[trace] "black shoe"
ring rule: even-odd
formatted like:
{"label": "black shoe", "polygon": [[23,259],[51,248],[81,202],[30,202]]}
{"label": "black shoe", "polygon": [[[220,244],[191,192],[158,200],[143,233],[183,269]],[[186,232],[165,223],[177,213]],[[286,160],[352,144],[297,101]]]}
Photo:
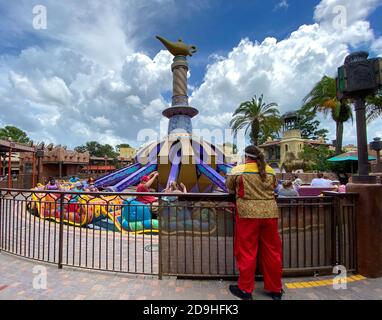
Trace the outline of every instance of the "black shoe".
{"label": "black shoe", "polygon": [[282,297],[284,293],[284,291],[282,288],[281,292],[271,292],[269,293],[270,297],[274,300],[282,300]]}
{"label": "black shoe", "polygon": [[236,285],[230,285],[229,288],[230,292],[237,297],[243,300],[253,300],[252,296],[253,295],[242,290]]}

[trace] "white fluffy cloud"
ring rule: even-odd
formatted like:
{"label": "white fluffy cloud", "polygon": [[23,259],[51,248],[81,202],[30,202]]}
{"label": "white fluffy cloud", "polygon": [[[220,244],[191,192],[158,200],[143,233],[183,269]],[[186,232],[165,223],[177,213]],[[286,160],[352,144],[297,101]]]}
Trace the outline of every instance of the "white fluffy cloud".
{"label": "white fluffy cloud", "polygon": [[[381,1],[372,0],[366,1],[361,6],[359,1],[324,0],[316,8],[314,16],[317,23],[310,25],[302,25],[287,38],[280,41],[274,38],[266,38],[261,43],[244,39],[225,57],[215,57],[215,61],[208,66],[203,82],[200,87],[193,91],[191,100],[193,105],[200,108],[204,117],[198,117],[197,126],[213,126],[211,119],[215,119],[215,127],[227,126],[230,119],[227,115],[242,102],[255,95],[264,94],[265,99],[269,102],[278,102],[281,113],[301,107],[303,97],[307,94],[315,83],[324,75],[334,76],[338,66],[342,64],[350,49],[349,45],[356,46],[364,44],[372,44],[374,40],[374,35],[369,23],[364,20],[367,16]],[[335,30],[331,22],[333,17],[332,13],[335,6],[345,5],[350,8],[346,29]],[[345,137],[345,142],[355,142],[355,135],[354,128],[349,123]],[[379,119],[369,127],[369,136],[377,135],[381,123]],[[325,127],[331,129],[331,138],[334,139],[334,127],[330,120],[322,118]],[[375,47],[379,47],[379,42],[374,42]]]}
{"label": "white fluffy cloud", "polygon": [[[0,125],[11,124],[21,127],[34,139],[75,146],[89,140],[96,140],[105,143],[135,142],[139,130],[145,128],[158,129],[161,118],[161,112],[169,103],[168,99],[172,83],[170,67],[172,56],[164,50],[151,57],[141,49],[142,42],[156,32],[156,25],[167,19],[176,15],[180,7],[172,0],[141,0],[81,1],[69,0],[61,3],[54,1],[45,1],[48,15],[48,28],[37,32],[31,29],[31,5],[29,1],[22,0],[8,4],[0,27],[9,32],[1,38],[10,51],[18,38],[17,54],[0,54]],[[381,1],[365,0],[361,6],[358,1],[323,0],[316,8],[314,14],[315,24],[301,26],[286,39],[267,38],[259,42],[245,38],[225,56],[213,56],[201,84],[192,86],[191,104],[201,110],[194,122],[194,127],[201,128],[227,127],[234,108],[254,95],[263,93],[268,101],[278,102],[282,112],[300,107],[302,98],[323,74],[333,75],[350,50],[350,46],[369,45],[374,52],[382,54],[381,37],[376,41],[367,17]],[[333,24],[333,8],[339,5],[349,6],[346,29],[337,30]],[[348,124],[344,142],[354,142],[354,129]],[[188,6],[187,10],[201,9],[202,1],[190,4],[184,0],[181,7]],[[382,134],[378,120],[370,129],[372,135]],[[334,126],[328,119],[325,124],[334,133]]]}
{"label": "white fluffy cloud", "polygon": [[[163,50],[152,58],[136,49],[138,41],[142,41],[154,26],[152,22],[155,18],[155,5],[162,5],[166,12],[164,18],[171,13],[172,0],[124,1],[113,0],[112,4],[97,0],[89,2],[68,1],[63,4],[46,0],[47,14],[47,29],[42,31],[31,31],[32,5],[26,1],[20,1],[18,5],[10,4],[6,17],[10,20],[4,28],[16,31],[21,40],[29,33],[34,32],[44,46],[27,46],[16,55],[0,54],[0,94],[1,108],[0,125],[10,124],[18,126],[27,131],[32,139],[65,144],[73,147],[91,139],[115,144],[125,141],[134,142],[139,129],[152,125],[152,121],[160,118],[160,112],[166,107],[167,103],[162,95],[171,88],[170,54]],[[147,23],[150,27],[140,29],[143,34],[138,34],[137,28]],[[139,20],[143,10],[146,14],[145,22]]]}

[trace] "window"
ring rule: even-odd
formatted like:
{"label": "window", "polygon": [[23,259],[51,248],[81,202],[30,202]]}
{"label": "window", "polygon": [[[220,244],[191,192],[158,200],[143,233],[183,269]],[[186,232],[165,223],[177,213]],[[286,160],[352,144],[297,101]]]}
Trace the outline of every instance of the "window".
{"label": "window", "polygon": [[287,145],[285,145],[285,152],[288,152],[289,148],[289,146]]}

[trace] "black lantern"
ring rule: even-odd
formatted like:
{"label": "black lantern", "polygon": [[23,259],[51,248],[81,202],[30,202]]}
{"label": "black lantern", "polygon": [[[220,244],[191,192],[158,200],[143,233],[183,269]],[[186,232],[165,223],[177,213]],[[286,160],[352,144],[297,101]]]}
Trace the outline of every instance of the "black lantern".
{"label": "black lantern", "polygon": [[361,96],[366,96],[374,94],[378,89],[382,87],[382,58],[367,59],[369,54],[366,52],[360,51],[362,52],[356,52],[346,57],[344,65],[338,68],[337,89],[337,94],[339,99],[348,98],[357,98]]}
{"label": "black lantern", "polygon": [[377,90],[382,87],[382,59],[378,58],[372,59],[368,59],[369,53],[363,51],[353,53],[346,57],[344,65],[338,68],[337,89],[337,97],[339,100],[346,99],[354,99],[356,116],[357,136],[358,162],[358,175],[353,177],[353,183],[376,183],[376,177],[369,175],[368,150],[366,128],[365,103],[365,98],[369,95],[375,94]]}

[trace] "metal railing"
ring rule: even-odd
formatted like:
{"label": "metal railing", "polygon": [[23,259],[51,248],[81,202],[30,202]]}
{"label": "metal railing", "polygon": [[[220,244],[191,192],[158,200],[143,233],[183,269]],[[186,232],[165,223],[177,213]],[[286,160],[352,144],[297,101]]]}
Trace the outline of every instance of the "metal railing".
{"label": "metal railing", "polygon": [[[61,191],[36,191],[17,189],[0,189],[0,250],[23,257],[55,264],[60,268],[67,266],[107,271],[164,276],[230,277],[237,275],[233,250],[235,206],[232,197],[225,194],[104,193],[81,193]],[[283,246],[283,262],[284,274],[297,275],[330,272],[336,264],[344,265],[348,271],[354,271],[356,267],[355,232],[355,208],[356,194],[345,194],[327,193],[322,197],[278,198],[280,211],[279,228]],[[158,200],[148,206],[134,200],[141,196],[156,196]]]}

